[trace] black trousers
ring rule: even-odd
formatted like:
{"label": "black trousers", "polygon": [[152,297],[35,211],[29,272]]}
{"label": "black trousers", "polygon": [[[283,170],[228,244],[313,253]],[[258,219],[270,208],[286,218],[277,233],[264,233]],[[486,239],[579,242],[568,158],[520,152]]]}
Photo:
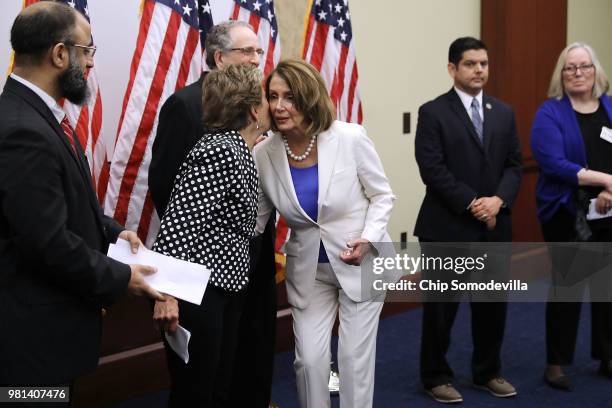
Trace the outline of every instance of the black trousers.
{"label": "black trousers", "polygon": [[188,347],[190,360],[187,365],[165,342],[171,385],[169,400],[169,407],[228,407],[230,398],[232,373],[238,336],[238,328],[243,307],[245,292],[229,293],[210,285],[206,290],[201,306],[179,300],[179,323],[192,333]]}
{"label": "black trousers", "polygon": [[[573,362],[582,302],[548,301],[546,309],[546,331],[547,363],[551,365],[568,365]],[[612,359],[612,302],[591,302],[591,354],[593,359],[606,361]],[[574,237],[574,215],[561,208],[550,221],[541,225],[545,242],[571,242]],[[569,266],[568,256],[576,255],[564,250],[560,250],[550,249],[554,274],[562,274]],[[593,241],[598,242],[612,242],[612,230],[605,230],[593,230]],[[577,288],[581,297],[586,285]],[[591,290],[595,290],[591,281]]]}
{"label": "black trousers", "polygon": [[277,301],[275,273],[274,243],[275,235],[274,222],[276,218],[272,215],[263,234],[252,240],[250,248],[251,260],[251,270],[244,308],[239,327],[239,340],[236,353],[230,406],[236,408],[268,408],[271,396],[275,345]]}
{"label": "black trousers", "polygon": [[[424,294],[420,359],[420,374],[423,385],[427,389],[452,382],[453,372],[446,358],[447,353],[451,340],[451,331],[460,303],[445,296],[440,299],[438,295]],[[472,362],[472,375],[474,384],[483,384],[498,376],[501,369],[500,353],[504,335],[507,307],[506,302],[470,302],[471,312],[473,349]],[[421,248],[424,256],[430,257],[462,256],[460,252],[455,253],[452,249],[433,246],[421,240]],[[449,276],[441,276],[439,271],[422,270],[422,279],[449,281]]]}

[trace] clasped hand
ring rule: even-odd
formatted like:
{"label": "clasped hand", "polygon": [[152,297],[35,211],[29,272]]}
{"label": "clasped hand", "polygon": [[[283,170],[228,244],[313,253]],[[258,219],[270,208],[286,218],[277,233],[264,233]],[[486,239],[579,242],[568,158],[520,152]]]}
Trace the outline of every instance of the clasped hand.
{"label": "clasped hand", "polygon": [[496,196],[490,197],[481,197],[475,200],[471,206],[470,210],[473,216],[478,220],[482,222],[486,223],[488,229],[493,230],[496,225],[496,217],[499,212],[503,202],[500,198]]}

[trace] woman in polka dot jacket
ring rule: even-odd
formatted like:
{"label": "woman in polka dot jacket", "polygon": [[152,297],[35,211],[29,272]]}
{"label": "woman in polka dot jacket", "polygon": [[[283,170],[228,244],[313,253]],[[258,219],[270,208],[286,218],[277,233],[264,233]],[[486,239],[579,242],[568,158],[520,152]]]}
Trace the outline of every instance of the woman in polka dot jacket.
{"label": "woman in polka dot jacket", "polygon": [[203,84],[203,121],[206,132],[187,156],[176,178],[169,205],[163,217],[159,234],[153,247],[155,251],[180,259],[205,265],[212,273],[200,307],[168,296],[165,302],[156,302],[153,319],[165,330],[173,332],[179,323],[192,334],[189,343],[189,361],[186,365],[166,344],[166,349],[171,380],[170,406],[200,406],[220,406],[227,401],[234,353],[238,335],[238,325],[248,280],[249,260],[249,240],[253,237],[257,210],[257,195],[258,175],[251,152],[257,138],[270,128],[269,108],[262,89],[262,75],[258,69],[249,65],[233,65],[221,70],[214,70],[207,75]]}

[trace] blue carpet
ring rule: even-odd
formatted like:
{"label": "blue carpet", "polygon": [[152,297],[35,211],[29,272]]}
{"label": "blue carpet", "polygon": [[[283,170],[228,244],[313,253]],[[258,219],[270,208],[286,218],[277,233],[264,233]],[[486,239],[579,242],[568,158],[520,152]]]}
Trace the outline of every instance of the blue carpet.
{"label": "blue carpet", "polygon": [[[571,376],[576,390],[570,393],[550,389],[541,379],[545,362],[544,305],[536,303],[511,303],[509,306],[505,340],[502,353],[503,375],[517,388],[519,395],[511,399],[498,399],[482,391],[473,389],[471,385],[470,362],[472,350],[471,333],[468,304],[462,304],[453,329],[452,344],[447,357],[454,370],[456,378],[455,385],[464,397],[463,407],[574,407],[578,408],[595,407],[612,407],[612,381],[595,374],[599,364],[590,359],[590,308],[584,304],[574,364],[565,371]],[[418,366],[420,342],[421,309],[408,312],[381,320],[377,348],[377,356],[374,407],[432,407],[439,408],[443,405],[432,400],[422,390],[418,375]],[[298,407],[294,376],[292,366],[294,356],[291,351],[276,356],[272,398],[282,408]],[[338,398],[332,397],[332,407],[339,407]]]}
{"label": "blue carpet", "polygon": [[[448,354],[448,359],[454,369],[456,378],[455,385],[464,396],[464,407],[567,407],[571,408],[612,407],[612,381],[596,374],[598,363],[590,359],[590,308],[584,304],[582,314],[574,364],[565,370],[572,378],[575,390],[569,393],[551,389],[543,383],[541,378],[545,362],[544,305],[537,303],[511,303],[509,306],[505,340],[502,353],[503,375],[517,387],[519,395],[511,399],[499,399],[471,387],[470,362],[472,350],[469,311],[469,305],[462,303],[453,329],[452,344]],[[420,343],[421,309],[382,319],[379,329],[374,402],[374,407],[432,407],[439,408],[444,406],[432,400],[421,389],[418,374],[418,360]],[[292,352],[277,354],[275,361],[275,373],[272,393],[274,401],[282,408],[298,408],[294,374],[292,366],[294,356]],[[118,404],[114,408],[163,407],[167,397],[167,390]],[[339,407],[338,397],[332,397],[332,407]]]}

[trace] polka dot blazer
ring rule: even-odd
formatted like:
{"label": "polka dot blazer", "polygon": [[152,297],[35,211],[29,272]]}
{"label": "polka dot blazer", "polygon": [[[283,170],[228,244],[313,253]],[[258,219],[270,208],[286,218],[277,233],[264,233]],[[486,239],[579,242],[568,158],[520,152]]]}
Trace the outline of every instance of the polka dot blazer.
{"label": "polka dot blazer", "polygon": [[249,242],[253,235],[257,210],[258,188],[258,176],[254,161],[245,141],[237,131],[226,130],[213,133],[205,134],[188,154],[176,178],[169,205],[163,217],[159,234],[153,246],[154,251],[180,259],[205,265],[212,272],[209,284],[231,292],[237,292],[245,289],[248,281],[249,261]]}

